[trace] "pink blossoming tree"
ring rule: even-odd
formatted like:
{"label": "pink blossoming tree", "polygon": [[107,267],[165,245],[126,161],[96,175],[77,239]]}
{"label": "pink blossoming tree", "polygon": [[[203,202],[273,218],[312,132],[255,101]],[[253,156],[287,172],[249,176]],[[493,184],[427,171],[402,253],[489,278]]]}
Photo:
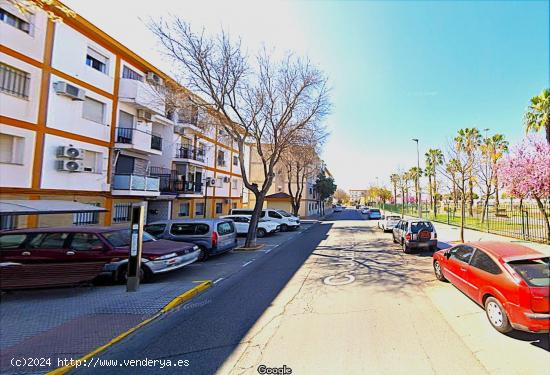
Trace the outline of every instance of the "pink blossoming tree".
{"label": "pink blossoming tree", "polygon": [[541,137],[533,136],[529,136],[510,150],[512,151],[500,160],[498,165],[499,177],[503,186],[507,193],[515,197],[532,198],[537,202],[538,207],[544,218],[548,238],[550,238],[550,225],[548,216],[543,203],[543,199],[550,198],[550,145]]}

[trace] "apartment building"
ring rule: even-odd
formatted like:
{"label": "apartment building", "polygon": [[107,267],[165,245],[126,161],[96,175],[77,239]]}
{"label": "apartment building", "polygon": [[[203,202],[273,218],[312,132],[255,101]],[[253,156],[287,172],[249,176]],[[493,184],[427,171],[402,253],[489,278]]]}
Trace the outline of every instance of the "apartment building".
{"label": "apartment building", "polygon": [[354,203],[363,204],[365,203],[365,199],[361,199],[367,194],[367,190],[365,189],[351,189],[349,190],[350,202]]}
{"label": "apartment building", "polygon": [[132,203],[145,202],[148,221],[159,219],[225,215],[231,207],[240,207],[247,196],[243,188],[237,151],[218,126],[203,126],[214,122],[196,107],[186,105],[176,109],[167,107],[162,86],[171,78],[80,16],[68,17],[59,12],[64,22],[51,22],[44,11],[38,10],[33,14],[23,15],[8,1],[0,1],[0,189],[1,199],[56,200],[69,200],[106,207],[107,213],[93,213],[2,217],[1,228],[94,224],[106,225],[129,222]]}
{"label": "apartment building", "polygon": [[[282,209],[288,212],[292,212],[291,198],[289,188],[289,179],[288,174],[282,162],[280,162],[274,167],[275,177],[264,202],[264,208]],[[315,188],[315,184],[317,177],[317,172],[306,178],[301,186],[302,194],[300,208],[298,213],[300,217],[313,217],[318,216],[333,206],[331,201],[321,202]],[[257,152],[252,147],[250,161],[250,179],[251,183],[257,183],[260,187],[264,180],[263,165]],[[314,170],[325,173],[330,177],[330,173],[321,159],[317,158],[316,162],[310,167]],[[253,208],[256,202],[253,194],[250,194],[248,207]],[[291,180],[291,187],[295,193],[298,187],[298,183],[295,178]]]}

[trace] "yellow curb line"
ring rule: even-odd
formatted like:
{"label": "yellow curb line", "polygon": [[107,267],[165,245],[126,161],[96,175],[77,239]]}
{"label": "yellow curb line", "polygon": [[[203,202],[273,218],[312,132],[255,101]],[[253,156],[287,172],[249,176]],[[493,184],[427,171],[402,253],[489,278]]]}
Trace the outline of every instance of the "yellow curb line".
{"label": "yellow curb line", "polygon": [[117,336],[105,344],[99,347],[75,361],[75,364],[62,367],[48,372],[47,375],[56,375],[65,374],[74,368],[77,363],[82,363],[108,348],[109,347],[123,339],[140,328],[146,325],[172,309],[210,287],[213,285],[212,280],[206,280],[190,290],[183,293],[176,297],[166,305],[158,312],[156,314]]}
{"label": "yellow curb line", "polygon": [[233,250],[239,252],[254,251],[262,249],[265,245],[266,244],[259,244],[259,245],[252,247],[247,247],[249,248],[243,247],[237,247]]}

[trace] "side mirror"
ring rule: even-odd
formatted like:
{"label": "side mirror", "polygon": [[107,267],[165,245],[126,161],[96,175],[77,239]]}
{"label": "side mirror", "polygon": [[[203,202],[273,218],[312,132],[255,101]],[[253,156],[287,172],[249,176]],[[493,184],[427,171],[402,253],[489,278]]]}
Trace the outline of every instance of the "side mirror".
{"label": "side mirror", "polygon": [[448,259],[449,259],[451,254],[450,251],[446,251],[444,254],[444,256]]}
{"label": "side mirror", "polygon": [[382,215],[381,218],[383,221],[385,219],[385,215]]}

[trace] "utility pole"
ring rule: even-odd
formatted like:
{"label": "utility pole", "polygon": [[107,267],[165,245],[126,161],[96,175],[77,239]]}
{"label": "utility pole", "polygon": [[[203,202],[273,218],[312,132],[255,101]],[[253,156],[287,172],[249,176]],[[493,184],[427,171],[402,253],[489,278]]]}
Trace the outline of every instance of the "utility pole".
{"label": "utility pole", "polygon": [[416,180],[417,188],[417,197],[418,217],[422,218],[421,196],[420,179],[420,172],[419,151],[419,139],[414,138],[416,139],[412,139],[415,143],[416,141],[417,151],[417,169],[418,167]]}

